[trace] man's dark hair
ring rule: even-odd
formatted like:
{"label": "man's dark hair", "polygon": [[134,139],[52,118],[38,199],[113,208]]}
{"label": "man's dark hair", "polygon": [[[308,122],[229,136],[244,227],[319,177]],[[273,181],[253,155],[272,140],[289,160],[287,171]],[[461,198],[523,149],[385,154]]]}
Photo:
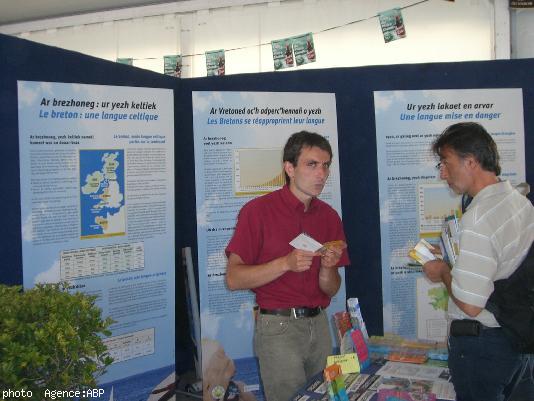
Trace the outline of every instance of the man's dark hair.
{"label": "man's dark hair", "polygon": [[462,158],[472,156],[479,162],[483,170],[493,172],[498,176],[501,172],[501,168],[499,162],[499,156],[496,144],[493,139],[482,125],[474,122],[463,122],[452,125],[445,129],[437,139],[432,143],[432,151],[440,157],[444,148],[449,148],[456,152]]}
{"label": "man's dark hair", "polygon": [[[332,158],[332,150],[330,144],[326,138],[316,133],[305,131],[301,131],[291,135],[288,139],[284,147],[283,154],[283,162],[290,162],[293,166],[297,166],[299,157],[303,148],[317,147],[329,153],[331,160]],[[289,176],[285,172],[286,183],[289,184],[290,180]]]}

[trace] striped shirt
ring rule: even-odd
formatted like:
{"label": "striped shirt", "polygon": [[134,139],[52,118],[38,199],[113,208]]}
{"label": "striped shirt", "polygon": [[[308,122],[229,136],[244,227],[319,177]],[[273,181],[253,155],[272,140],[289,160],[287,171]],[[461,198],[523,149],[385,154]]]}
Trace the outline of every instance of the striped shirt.
{"label": "striped shirt", "polygon": [[[459,241],[460,251],[452,272],[452,280],[451,289],[454,296],[462,302],[483,308],[494,289],[494,281],[507,278],[516,270],[525,256],[534,240],[534,208],[531,202],[512,187],[508,181],[503,181],[486,187],[477,194],[467,209],[460,222]],[[491,327],[499,326],[494,316],[488,310],[484,310],[475,318],[485,325]],[[453,301],[449,300],[448,313],[450,318],[455,319],[471,318],[459,309]]]}

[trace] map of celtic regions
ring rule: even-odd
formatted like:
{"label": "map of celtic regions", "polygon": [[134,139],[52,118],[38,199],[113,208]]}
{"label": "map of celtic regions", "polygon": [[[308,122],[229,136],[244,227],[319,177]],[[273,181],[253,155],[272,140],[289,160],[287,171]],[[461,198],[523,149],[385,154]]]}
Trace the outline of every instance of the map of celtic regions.
{"label": "map of celtic regions", "polygon": [[81,220],[81,238],[91,238],[124,235],[126,230],[124,184],[124,150],[80,150]]}

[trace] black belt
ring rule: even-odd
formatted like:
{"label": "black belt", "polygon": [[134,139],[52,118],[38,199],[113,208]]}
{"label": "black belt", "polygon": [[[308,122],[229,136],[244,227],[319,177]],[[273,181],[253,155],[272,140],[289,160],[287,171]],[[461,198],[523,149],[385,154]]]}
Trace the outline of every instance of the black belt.
{"label": "black belt", "polygon": [[314,317],[318,315],[321,311],[323,307],[316,307],[312,308],[304,307],[293,307],[295,308],[277,309],[266,309],[260,308],[260,314],[274,315],[283,316],[288,316],[286,317],[292,316],[296,318],[310,317]]}
{"label": "black belt", "polygon": [[483,331],[490,330],[500,330],[502,327],[489,327],[484,325],[477,320],[467,319],[456,319],[451,322],[450,333],[451,336],[479,336]]}

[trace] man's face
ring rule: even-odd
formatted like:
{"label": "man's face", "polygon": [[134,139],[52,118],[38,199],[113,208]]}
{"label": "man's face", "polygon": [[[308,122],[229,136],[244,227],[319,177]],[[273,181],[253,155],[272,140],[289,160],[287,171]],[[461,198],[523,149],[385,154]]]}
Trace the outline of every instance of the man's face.
{"label": "man's face", "polygon": [[331,160],[329,153],[317,147],[303,147],[298,158],[297,166],[293,166],[290,162],[285,162],[284,168],[290,179],[290,189],[297,198],[304,202],[318,196],[322,191],[329,175]]}
{"label": "man's face", "polygon": [[448,147],[444,147],[441,151],[440,162],[440,178],[447,181],[448,186],[456,193],[461,194],[468,193],[472,182],[468,167],[468,164],[471,162],[470,157],[462,158],[452,149]]}

